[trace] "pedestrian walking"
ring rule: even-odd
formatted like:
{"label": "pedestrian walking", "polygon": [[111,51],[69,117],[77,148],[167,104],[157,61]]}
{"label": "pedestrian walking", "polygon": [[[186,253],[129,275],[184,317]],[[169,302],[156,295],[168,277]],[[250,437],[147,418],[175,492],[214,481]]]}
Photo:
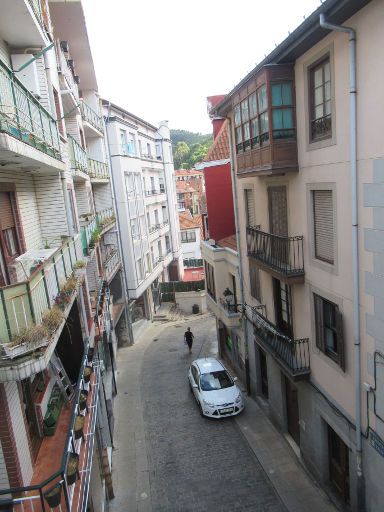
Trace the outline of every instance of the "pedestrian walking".
{"label": "pedestrian walking", "polygon": [[189,351],[190,354],[192,351],[193,340],[194,336],[190,329],[190,327],[188,327],[186,332],[185,332],[184,337],[185,343],[188,345]]}

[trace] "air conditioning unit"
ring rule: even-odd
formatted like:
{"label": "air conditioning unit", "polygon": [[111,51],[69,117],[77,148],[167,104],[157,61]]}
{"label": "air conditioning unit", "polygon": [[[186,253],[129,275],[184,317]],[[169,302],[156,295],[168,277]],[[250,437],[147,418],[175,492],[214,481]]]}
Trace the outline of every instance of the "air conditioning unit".
{"label": "air conditioning unit", "polygon": [[60,46],[63,52],[69,53],[69,43],[66,41],[60,41]]}
{"label": "air conditioning unit", "polygon": [[[37,64],[35,60],[20,72],[14,74],[32,94],[39,98],[41,97],[41,93],[38,73]],[[17,70],[27,62],[31,60],[32,54],[13,54],[11,56],[12,66],[15,71]]]}

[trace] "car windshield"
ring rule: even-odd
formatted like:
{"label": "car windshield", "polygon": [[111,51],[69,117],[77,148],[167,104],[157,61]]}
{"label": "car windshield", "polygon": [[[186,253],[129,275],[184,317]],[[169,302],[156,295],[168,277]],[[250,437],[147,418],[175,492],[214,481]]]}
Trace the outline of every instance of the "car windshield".
{"label": "car windshield", "polygon": [[230,376],[224,369],[220,371],[204,374],[201,376],[200,383],[202,391],[206,391],[217,390],[227,388],[233,386],[233,382]]}

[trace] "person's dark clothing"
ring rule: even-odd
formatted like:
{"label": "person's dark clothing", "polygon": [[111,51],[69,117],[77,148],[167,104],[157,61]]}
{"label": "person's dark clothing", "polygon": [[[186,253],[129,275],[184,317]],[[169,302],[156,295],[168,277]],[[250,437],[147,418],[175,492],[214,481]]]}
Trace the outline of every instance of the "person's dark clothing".
{"label": "person's dark clothing", "polygon": [[189,350],[192,346],[193,340],[193,335],[191,331],[186,331],[185,334],[185,339],[187,344],[189,348]]}

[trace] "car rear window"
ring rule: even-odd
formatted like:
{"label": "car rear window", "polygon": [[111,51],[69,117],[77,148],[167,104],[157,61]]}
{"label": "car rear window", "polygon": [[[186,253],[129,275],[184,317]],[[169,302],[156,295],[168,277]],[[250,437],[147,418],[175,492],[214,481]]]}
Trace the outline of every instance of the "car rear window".
{"label": "car rear window", "polygon": [[233,386],[233,382],[231,378],[228,373],[224,370],[205,374],[201,376],[200,382],[201,388],[204,392],[205,391],[217,390],[227,388]]}

